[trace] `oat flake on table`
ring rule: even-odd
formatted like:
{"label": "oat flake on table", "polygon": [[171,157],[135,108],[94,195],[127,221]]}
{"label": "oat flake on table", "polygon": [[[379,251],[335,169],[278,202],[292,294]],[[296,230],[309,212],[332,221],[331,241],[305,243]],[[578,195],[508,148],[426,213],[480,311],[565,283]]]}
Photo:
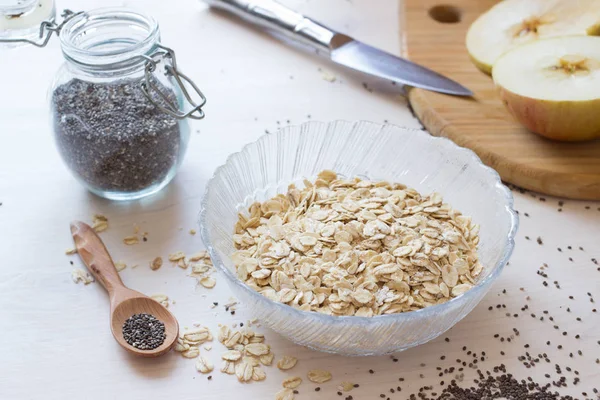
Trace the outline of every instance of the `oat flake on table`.
{"label": "oat flake on table", "polygon": [[139,243],[139,239],[137,235],[131,235],[129,236],[128,236],[123,239],[123,243],[127,245],[134,245]]}
{"label": "oat flake on table", "polygon": [[162,266],[163,262],[163,261],[161,257],[156,257],[155,259],[151,261],[150,265],[150,269],[153,270],[157,270]]}
{"label": "oat flake on table", "polygon": [[307,376],[308,378],[311,382],[316,383],[324,383],[332,379],[332,375],[331,372],[324,370],[309,370]]}
{"label": "oat flake on table", "polygon": [[291,356],[283,356],[277,363],[277,367],[281,370],[288,370],[292,368],[296,365],[298,360],[295,357]]}
{"label": "oat flake on table", "polygon": [[93,219],[93,223],[92,227],[95,232],[99,233],[103,232],[108,229],[108,221],[107,217],[101,214],[94,214]]}
{"label": "oat flake on table", "polygon": [[246,328],[239,330],[232,330],[226,325],[222,325],[219,330],[218,339],[228,350],[223,352],[221,356],[223,360],[221,368],[221,372],[236,376],[240,382],[261,381],[265,379],[266,375],[260,364],[271,365],[274,356],[271,351],[270,346],[264,343],[264,335],[255,332],[250,329]]}
{"label": "oat flake on table", "polygon": [[302,378],[297,376],[296,376],[285,378],[281,385],[285,388],[292,389],[296,389],[302,382]]}
{"label": "oat flake on table", "polygon": [[94,282],[94,278],[87,272],[80,269],[73,269],[71,274],[72,280],[76,283],[82,282],[85,285],[87,285],[93,282]]}
{"label": "oat flake on table", "polygon": [[357,179],[340,179],[333,171],[322,171],[315,182],[305,181],[303,190],[291,184],[286,192],[264,202],[251,204],[247,214],[239,214],[233,238],[237,251],[232,256],[239,278],[252,288],[270,299],[307,311],[314,311],[330,315],[353,315],[366,317],[410,311],[445,302],[471,289],[482,270],[477,254],[479,226],[446,203],[437,192],[424,197],[415,190],[398,183],[374,182]]}
{"label": "oat flake on table", "polygon": [[294,398],[294,394],[292,389],[285,388],[275,394],[275,400],[293,400]]}

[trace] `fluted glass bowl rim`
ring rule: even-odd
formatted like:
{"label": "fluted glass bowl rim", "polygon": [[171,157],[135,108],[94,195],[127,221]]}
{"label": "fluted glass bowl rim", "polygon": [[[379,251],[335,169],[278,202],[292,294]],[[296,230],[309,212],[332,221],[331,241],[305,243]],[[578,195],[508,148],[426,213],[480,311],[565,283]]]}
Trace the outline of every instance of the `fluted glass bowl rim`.
{"label": "fluted glass bowl rim", "polygon": [[[279,128],[276,132],[261,135],[258,139],[245,145],[240,151],[230,154],[223,165],[219,166],[207,182],[198,217],[198,221],[201,237],[211,258],[213,265],[225,276],[229,283],[234,285],[259,301],[266,303],[282,312],[287,312],[290,319],[296,317],[308,317],[318,320],[322,323],[338,323],[343,322],[359,325],[367,325],[384,322],[399,322],[416,317],[426,318],[430,316],[437,316],[452,304],[466,301],[480,291],[485,289],[498,277],[511,256],[515,244],[514,240],[519,224],[519,220],[514,208],[514,201],[511,191],[503,184],[499,175],[493,168],[486,166],[472,150],[460,146],[447,138],[434,136],[421,129],[409,128],[393,124],[386,123],[382,124],[364,120],[351,121],[345,120],[335,120],[328,122],[314,120],[297,125],[290,125]],[[431,142],[439,141],[444,142],[446,149],[450,150],[455,154],[462,154],[465,159],[470,158],[474,165],[487,172],[495,190],[503,195],[505,201],[504,210],[510,220],[510,229],[506,237],[507,241],[500,258],[488,276],[477,282],[475,286],[463,294],[444,303],[426,307],[421,309],[407,312],[368,317],[354,316],[333,316],[311,311],[305,311],[294,308],[288,305],[271,300],[249,287],[225,266],[221,258],[211,243],[211,236],[205,220],[208,203],[208,194],[213,183],[218,177],[221,171],[250,148],[256,146],[268,136],[290,134],[290,128],[301,128],[300,132],[310,125],[334,125],[338,123],[367,124],[381,128],[388,126],[405,130],[417,135],[421,135]]]}

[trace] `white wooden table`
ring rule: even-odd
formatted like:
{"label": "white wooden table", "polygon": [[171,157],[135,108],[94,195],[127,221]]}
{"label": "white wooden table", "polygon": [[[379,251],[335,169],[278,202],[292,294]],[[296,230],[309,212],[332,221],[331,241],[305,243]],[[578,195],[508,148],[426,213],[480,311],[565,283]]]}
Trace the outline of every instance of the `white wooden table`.
{"label": "white wooden table", "polygon": [[[213,300],[225,304],[231,295],[223,279],[211,290],[200,287],[180,269],[167,264],[157,271],[149,270],[149,260],[180,250],[190,254],[204,247],[199,236],[192,234],[205,184],[226,156],[278,126],[311,120],[360,119],[418,127],[397,87],[375,82],[299,52],[206,9],[194,0],[103,2],[101,0],[59,1],[58,8],[89,9],[110,4],[141,6],[160,21],[164,44],[176,48],[181,68],[197,82],[208,97],[207,118],[195,124],[188,153],[177,178],[159,195],[133,203],[112,203],[88,194],[70,175],[55,149],[49,127],[46,90],[62,58],[56,39],[47,49],[25,48],[0,54],[0,328],[0,399],[200,399],[271,399],[286,375],[304,376],[310,368],[330,369],[335,378],[315,392],[315,386],[305,379],[297,399],[378,398],[406,399],[424,385],[437,385],[440,380],[436,366],[458,368],[456,358],[467,360],[463,346],[489,357],[479,365],[485,370],[502,363],[519,378],[530,376],[542,383],[559,363],[570,386],[561,392],[580,398],[594,398],[593,389],[600,387],[599,343],[600,313],[593,313],[587,291],[600,303],[600,271],[592,259],[600,259],[600,204],[553,199],[515,192],[516,207],[522,216],[516,249],[508,267],[482,303],[471,314],[440,339],[398,355],[396,363],[389,357],[346,358],[314,352],[290,343],[267,330],[266,337],[277,357],[292,354],[301,360],[289,375],[270,366],[265,382],[242,384],[215,369],[212,380],[196,372],[192,361],[173,353],[156,360],[134,359],[117,346],[109,331],[107,297],[99,284],[75,285],[70,276],[73,267],[83,267],[77,256],[66,257],[64,250],[72,246],[68,225],[73,218],[89,221],[96,211],[110,217],[110,229],[102,234],[115,259],[130,265],[121,274],[126,284],[147,294],[165,293],[175,302],[170,307],[184,328],[198,321],[216,331],[217,324],[246,322],[248,318],[242,306],[233,317],[220,306],[211,310]],[[285,3],[390,52],[399,53],[398,3],[394,0],[289,1]],[[527,370],[517,358],[527,351],[534,355],[546,352],[552,361]],[[122,239],[133,232],[134,223],[149,234],[147,242],[134,246],[123,246]],[[360,387],[339,397],[336,393],[341,380],[359,383]],[[218,365],[221,345],[215,341],[214,350],[205,354]],[[324,80],[319,67],[338,77],[334,83]],[[508,343],[493,335],[509,337],[515,327],[521,333]],[[580,384],[573,386],[574,372],[565,372],[566,366],[579,371]],[[477,374],[467,368],[463,384],[470,384]],[[547,280],[535,273],[546,262]],[[402,392],[389,392],[401,384]],[[367,81],[373,92],[362,87]]]}

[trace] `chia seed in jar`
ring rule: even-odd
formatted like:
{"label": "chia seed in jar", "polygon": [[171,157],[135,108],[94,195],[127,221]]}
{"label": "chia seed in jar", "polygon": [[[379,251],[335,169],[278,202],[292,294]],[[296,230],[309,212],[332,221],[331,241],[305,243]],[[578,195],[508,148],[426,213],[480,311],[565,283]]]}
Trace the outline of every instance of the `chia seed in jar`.
{"label": "chia seed in jar", "polygon": [[[182,133],[177,120],[151,104],[140,87],[141,79],[123,79],[105,83],[97,83],[85,81],[75,78],[57,87],[52,94],[52,114],[57,143],[64,160],[75,174],[93,188],[101,191],[118,192],[137,192],[161,183],[176,166],[184,147]],[[169,103],[177,104],[177,97],[173,91],[154,78],[154,82],[165,95]],[[166,104],[154,91],[151,97],[159,104]]]}

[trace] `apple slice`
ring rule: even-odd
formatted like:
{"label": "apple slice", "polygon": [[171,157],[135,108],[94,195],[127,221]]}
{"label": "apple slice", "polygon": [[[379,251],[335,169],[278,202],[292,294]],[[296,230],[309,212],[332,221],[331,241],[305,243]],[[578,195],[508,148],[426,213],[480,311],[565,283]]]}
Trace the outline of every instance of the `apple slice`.
{"label": "apple slice", "polygon": [[566,36],[535,41],[515,48],[501,56],[494,65],[492,73],[493,79],[499,90],[501,99],[517,120],[530,130],[551,139],[566,141],[582,141],[600,137],[600,37],[590,36]]}
{"label": "apple slice", "polygon": [[542,38],[571,35],[600,35],[600,0],[503,0],[479,17],[469,28],[466,38],[466,46],[472,60],[479,69],[490,74],[493,65],[500,55],[516,46]]}

